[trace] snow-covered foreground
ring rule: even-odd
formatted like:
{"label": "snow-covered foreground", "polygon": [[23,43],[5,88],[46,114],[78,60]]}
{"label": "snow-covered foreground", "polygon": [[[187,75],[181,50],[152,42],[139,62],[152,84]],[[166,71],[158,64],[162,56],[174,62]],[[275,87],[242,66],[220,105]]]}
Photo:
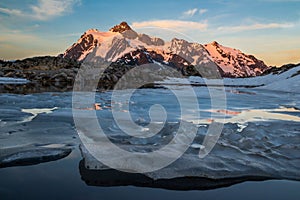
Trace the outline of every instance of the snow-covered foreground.
{"label": "snow-covered foreground", "polygon": [[1,77],[0,78],[0,84],[25,84],[29,82],[27,79],[19,78],[2,77]]}
{"label": "snow-covered foreground", "polygon": [[[299,73],[300,69],[300,65],[285,72],[278,74],[274,74],[272,73],[264,76],[260,76],[248,78],[225,78],[221,80],[206,79],[199,77],[189,77],[188,79],[192,84],[207,85],[218,85],[223,84],[224,86],[235,87],[257,87],[255,88],[270,90],[286,92],[299,93],[300,91],[299,87],[300,85],[300,75]],[[162,82],[156,82],[162,84],[178,85],[179,84],[186,84],[186,80],[178,78],[169,78]]]}

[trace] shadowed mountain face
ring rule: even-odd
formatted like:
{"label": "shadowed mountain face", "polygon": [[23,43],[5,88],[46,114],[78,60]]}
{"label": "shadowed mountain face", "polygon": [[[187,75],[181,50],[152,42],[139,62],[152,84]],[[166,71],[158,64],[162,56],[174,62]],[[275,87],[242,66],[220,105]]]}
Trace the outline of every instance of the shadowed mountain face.
{"label": "shadowed mountain face", "polygon": [[[170,41],[165,41],[159,38],[149,36],[145,34],[136,32],[125,22],[113,27],[107,32],[102,32],[96,29],[91,29],[85,32],[77,42],[67,49],[63,55],[64,58],[69,58],[91,63],[92,62],[97,63],[99,60],[109,62],[121,62],[125,64],[136,65],[141,65],[147,63],[153,63],[166,65],[180,69],[184,69],[193,66],[204,68],[216,66],[223,77],[247,77],[260,75],[269,68],[264,62],[251,55],[246,55],[239,50],[223,46],[216,42],[209,44],[202,45],[184,40],[175,38]],[[175,59],[179,57],[181,59]]]}

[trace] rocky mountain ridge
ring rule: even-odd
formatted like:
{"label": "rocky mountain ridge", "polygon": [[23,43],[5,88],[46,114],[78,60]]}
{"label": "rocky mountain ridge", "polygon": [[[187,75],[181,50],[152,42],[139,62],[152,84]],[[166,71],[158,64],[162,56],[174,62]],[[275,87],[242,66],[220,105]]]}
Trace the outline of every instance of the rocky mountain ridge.
{"label": "rocky mountain ridge", "polygon": [[111,62],[122,62],[126,64],[137,65],[141,65],[147,63],[156,63],[174,67],[179,70],[184,70],[189,66],[193,65],[202,68],[214,66],[218,68],[222,77],[250,77],[260,75],[269,68],[263,61],[259,60],[252,55],[248,55],[236,49],[223,46],[216,42],[204,45],[187,41],[182,39],[174,38],[170,41],[165,41],[160,38],[152,37],[142,33],[138,33],[131,29],[127,22],[123,22],[113,27],[107,32],[102,32],[96,29],[91,29],[85,32],[77,42],[67,49],[63,55],[64,58],[69,58],[91,63],[92,62],[96,63],[100,61]]}

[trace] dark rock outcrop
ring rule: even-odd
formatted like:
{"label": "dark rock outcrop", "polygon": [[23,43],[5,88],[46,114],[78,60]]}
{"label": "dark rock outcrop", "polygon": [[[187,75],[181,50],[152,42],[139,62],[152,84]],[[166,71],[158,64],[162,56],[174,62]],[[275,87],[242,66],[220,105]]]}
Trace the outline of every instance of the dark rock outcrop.
{"label": "dark rock outcrop", "polygon": [[80,59],[83,53],[86,52],[92,51],[97,45],[98,44],[98,40],[94,38],[93,34],[92,34],[85,32],[77,43],[75,43],[68,49],[66,51],[63,55],[64,58],[72,59],[77,60],[82,60]]}
{"label": "dark rock outcrop", "polygon": [[129,30],[132,30],[130,26],[125,22],[124,21],[122,22],[118,25],[115,26],[108,31],[123,33],[122,32]]}
{"label": "dark rock outcrop", "polygon": [[265,71],[264,72],[262,75],[263,76],[269,74],[280,74],[285,72],[291,69],[300,65],[300,63],[296,64],[287,64],[280,67],[272,67]]}
{"label": "dark rock outcrop", "polygon": [[34,90],[34,88],[42,88],[46,89],[41,91],[47,91],[47,88],[53,88],[53,90],[61,89],[65,88],[69,88],[73,85],[77,72],[80,67],[81,63],[75,60],[58,57],[54,57],[46,56],[44,57],[40,57],[28,58],[23,60],[19,60],[12,62],[4,62],[0,69],[0,75],[4,77],[18,78],[22,78],[26,79],[30,81],[30,83],[23,85],[1,85],[0,89],[3,93],[3,91],[8,91],[15,90],[20,91],[31,89],[29,90]]}

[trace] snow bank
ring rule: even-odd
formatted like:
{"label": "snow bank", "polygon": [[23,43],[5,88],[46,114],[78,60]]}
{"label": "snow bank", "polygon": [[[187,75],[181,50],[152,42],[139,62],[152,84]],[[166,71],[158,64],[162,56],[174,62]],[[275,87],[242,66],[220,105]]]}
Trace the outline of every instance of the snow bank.
{"label": "snow bank", "polygon": [[280,79],[275,81],[270,84],[260,87],[260,89],[264,89],[278,91],[291,92],[296,93],[300,93],[300,87],[299,89],[300,83],[300,75],[296,75],[298,76],[291,77],[284,79]]}
{"label": "snow bank", "polygon": [[[261,89],[280,91],[289,92],[293,92],[300,93],[299,85],[300,87],[300,74],[296,75],[300,70],[300,65],[285,72],[277,74],[269,74],[264,76],[260,76],[248,78],[226,78],[222,79],[225,87],[255,87]],[[200,85],[204,85],[208,84],[212,86],[215,85],[219,85],[221,81],[212,80],[194,76],[188,78],[191,84]],[[187,85],[187,79],[178,78],[172,78],[170,77],[165,80],[157,83],[164,85],[164,84],[169,85]]]}
{"label": "snow bank", "polygon": [[21,78],[16,78],[4,77],[0,77],[0,84],[25,84],[31,81],[29,81],[29,80]]}

